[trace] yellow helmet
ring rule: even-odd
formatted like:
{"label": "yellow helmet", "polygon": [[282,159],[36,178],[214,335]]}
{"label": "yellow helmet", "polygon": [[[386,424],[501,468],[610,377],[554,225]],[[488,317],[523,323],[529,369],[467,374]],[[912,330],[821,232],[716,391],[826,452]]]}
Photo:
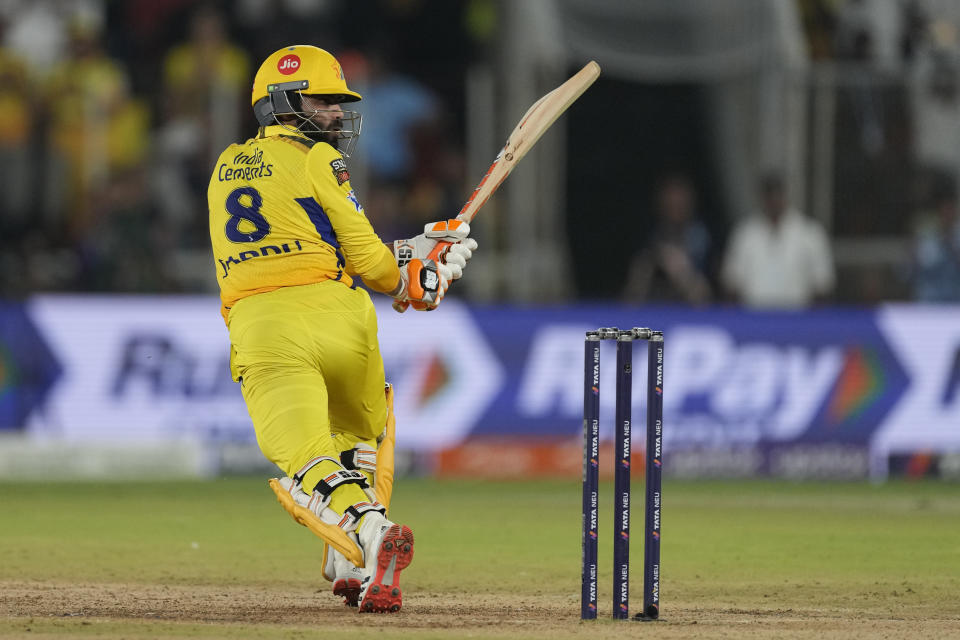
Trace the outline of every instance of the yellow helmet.
{"label": "yellow helmet", "polygon": [[259,126],[268,126],[277,124],[319,141],[324,141],[341,150],[344,156],[349,156],[360,132],[361,116],[356,111],[338,111],[338,119],[335,125],[327,130],[321,129],[313,120],[316,113],[304,111],[302,105],[302,95],[336,96],[335,103],[361,101],[361,96],[347,87],[341,65],[333,55],[322,49],[308,45],[296,45],[283,48],[268,56],[257,71],[252,88],[252,104]]}
{"label": "yellow helmet", "polygon": [[254,80],[252,92],[252,103],[255,107],[257,102],[276,90],[283,90],[274,87],[295,82],[299,84],[295,87],[307,95],[341,95],[339,102],[361,101],[361,96],[347,87],[341,65],[333,55],[322,49],[309,45],[295,45],[280,49],[266,58],[257,72]]}

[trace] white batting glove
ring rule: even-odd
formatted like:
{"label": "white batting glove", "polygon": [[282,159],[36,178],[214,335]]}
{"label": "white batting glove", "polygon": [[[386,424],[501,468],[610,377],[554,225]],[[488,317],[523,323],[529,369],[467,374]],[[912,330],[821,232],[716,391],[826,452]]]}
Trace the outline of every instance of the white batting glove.
{"label": "white batting glove", "polygon": [[473,251],[477,249],[478,245],[477,241],[472,238],[467,238],[450,246],[442,258],[443,262],[449,266],[452,272],[454,281],[462,276],[463,270],[472,256]]}
{"label": "white batting glove", "polygon": [[469,238],[470,228],[468,223],[454,219],[425,224],[424,233],[409,239],[398,240],[393,243],[394,253],[397,264],[402,267],[413,259],[428,259],[431,253],[439,242],[453,243],[439,257],[440,261],[450,267],[452,281],[462,277],[463,269],[477,247],[476,241]]}

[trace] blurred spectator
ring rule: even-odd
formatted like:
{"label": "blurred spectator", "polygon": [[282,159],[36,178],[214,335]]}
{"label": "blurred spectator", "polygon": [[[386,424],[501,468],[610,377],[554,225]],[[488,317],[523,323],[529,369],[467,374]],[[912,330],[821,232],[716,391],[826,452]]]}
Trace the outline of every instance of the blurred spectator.
{"label": "blurred spectator", "polygon": [[[70,56],[54,68],[43,88],[47,147],[44,196],[44,233],[29,237],[26,252],[30,260],[31,288],[75,288],[99,290],[136,290],[139,286],[121,286],[119,279],[130,279],[138,271],[120,259],[125,254],[146,265],[150,260],[148,224],[137,217],[144,209],[147,196],[142,184],[144,162],[149,149],[149,112],[144,104],[130,96],[128,79],[122,67],[103,52],[98,22],[74,17],[68,28]],[[121,199],[128,206],[118,207],[116,193],[126,194]]]}
{"label": "blurred spectator", "polygon": [[759,308],[803,308],[824,297],[832,291],[834,284],[834,268],[828,239],[821,225],[788,205],[783,180],[779,174],[769,173],[760,180],[761,212],[740,223],[733,233],[724,261],[722,273],[724,284],[735,299],[748,306]]}
{"label": "blurred spectator", "polygon": [[54,66],[62,61],[68,48],[66,23],[75,14],[70,10],[79,10],[89,22],[92,13],[91,2],[66,3],[56,0],[15,0],[4,7],[9,20],[8,28],[4,36],[4,45],[23,54],[31,69],[31,73],[41,76],[49,73]]}
{"label": "blurred spectator", "polygon": [[710,286],[706,276],[708,254],[711,243],[709,233],[697,213],[696,194],[688,176],[673,173],[662,181],[655,197],[656,219],[646,248],[633,259],[624,296],[627,300],[661,300],[699,304],[709,302],[711,294]]}
{"label": "blurred spectator", "polygon": [[837,12],[836,51],[838,59],[850,61],[860,69],[843,92],[850,101],[859,133],[861,152],[875,159],[892,143],[891,116],[883,87],[874,78],[887,74],[900,73],[903,69],[903,38],[906,16],[900,3],[887,0],[848,0],[840,5]]}
{"label": "blurred spectator", "polygon": [[44,191],[46,197],[45,210],[49,229],[74,240],[82,239],[94,223],[98,213],[94,201],[115,177],[139,165],[146,155],[149,139],[149,114],[144,105],[130,97],[126,75],[119,64],[106,56],[101,46],[100,35],[95,26],[84,21],[75,21],[69,26],[70,57],[55,68],[45,87],[44,104],[48,112],[46,120],[48,150],[46,184]]}
{"label": "blurred spectator", "polygon": [[942,182],[936,189],[932,201],[932,210],[920,218],[914,233],[914,299],[923,302],[960,302],[960,219],[956,183],[952,180]]}
{"label": "blurred spectator", "polygon": [[[0,204],[0,232],[5,241],[19,238],[30,224],[34,222],[35,216],[30,215],[31,199],[37,187],[32,183],[34,155],[31,142],[34,131],[34,103],[33,88],[28,75],[28,69],[23,59],[13,50],[0,47],[0,174],[4,179],[3,190],[4,196]],[[0,32],[4,29],[6,23],[0,22]]]}
{"label": "blurred spectator", "polygon": [[[202,4],[191,17],[189,28],[189,40],[172,48],[164,59],[163,79],[170,112],[174,117],[185,117],[203,124],[204,139],[210,149],[220,149],[236,141],[240,132],[239,121],[243,102],[238,100],[249,92],[251,72],[248,56],[242,49],[228,40],[227,26],[221,14],[210,4]],[[212,158],[219,154],[211,151],[207,155]]]}
{"label": "blurred spectator", "polygon": [[960,168],[960,43],[957,26],[945,20],[934,20],[929,25],[926,38],[919,49],[911,73],[912,126],[914,134],[913,150],[916,162],[925,169],[942,168],[955,174]]}
{"label": "blurred spectator", "polygon": [[895,70],[900,68],[903,54],[901,40],[903,35],[905,14],[899,2],[888,0],[847,0],[839,4],[837,13],[836,36],[836,54],[841,58],[872,63],[876,68],[886,70]]}
{"label": "blurred spectator", "polygon": [[836,13],[836,2],[829,0],[797,0],[798,9],[804,28],[809,56],[813,60],[826,60],[832,58],[835,53],[835,34],[837,18]]}
{"label": "blurred spectator", "polygon": [[250,110],[249,91],[252,78],[248,56],[227,38],[227,27],[222,17],[212,4],[202,4],[191,16],[188,41],[173,47],[165,57],[163,71],[164,115],[157,142],[157,164],[153,184],[162,214],[171,227],[171,242],[178,246],[203,246],[206,241],[205,191],[211,162],[223,148],[245,136],[240,127],[244,115]]}
{"label": "blurred spectator", "polygon": [[437,106],[434,98],[428,90],[414,79],[392,70],[384,53],[375,51],[366,57],[366,74],[359,79],[363,87],[364,127],[361,142],[365,161],[371,173],[371,178],[381,183],[400,183],[408,179],[414,169],[414,153],[412,140],[417,128],[425,126],[436,118]]}
{"label": "blurred spectator", "polygon": [[383,237],[403,237],[420,231],[423,224],[440,216],[453,216],[450,207],[456,206],[450,198],[449,185],[460,186],[457,158],[450,156],[438,102],[433,93],[414,78],[396,71],[390,65],[390,57],[382,48],[365,57],[349,52],[343,57],[345,72],[363,96],[360,108],[363,116],[362,135],[359,141],[357,159],[362,163],[369,188],[366,197],[366,213]]}
{"label": "blurred spectator", "polygon": [[927,13],[922,5],[922,0],[906,0],[901,6],[901,22],[900,49],[903,60],[910,63],[915,57],[918,49],[926,36],[928,18]]}

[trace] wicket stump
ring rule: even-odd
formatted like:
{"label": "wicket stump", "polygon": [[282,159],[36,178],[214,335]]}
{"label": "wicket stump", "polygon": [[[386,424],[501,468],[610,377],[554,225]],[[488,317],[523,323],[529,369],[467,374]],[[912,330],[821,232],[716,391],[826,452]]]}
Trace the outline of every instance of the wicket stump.
{"label": "wicket stump", "polygon": [[645,513],[644,546],[644,585],[643,610],[635,618],[639,620],[654,620],[659,617],[662,444],[663,333],[645,328],[636,328],[621,331],[615,327],[586,332],[584,368],[584,412],[583,503],[581,619],[597,618],[599,450],[600,344],[602,340],[617,340],[615,430],[613,581],[613,618],[626,619],[629,614],[629,546],[631,483],[630,475],[631,447],[632,354],[634,340],[648,341]]}

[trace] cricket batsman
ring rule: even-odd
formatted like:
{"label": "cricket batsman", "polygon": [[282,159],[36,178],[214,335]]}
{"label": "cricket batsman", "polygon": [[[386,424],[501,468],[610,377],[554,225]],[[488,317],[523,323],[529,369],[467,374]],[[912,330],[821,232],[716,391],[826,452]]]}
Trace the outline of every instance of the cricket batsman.
{"label": "cricket batsman", "polygon": [[[283,507],[324,541],[323,575],[334,584],[333,591],[362,612],[395,612],[402,606],[399,574],[412,561],[414,538],[410,528],[386,519],[393,483],[393,442],[392,389],[385,383],[375,311],[367,291],[357,286],[357,277],[370,289],[393,297],[399,306],[427,310],[438,307],[451,281],[460,277],[476,246],[466,222],[448,220],[426,225],[424,234],[386,246],[376,235],[352,186],[346,162],[360,132],[361,115],[340,107],[362,98],[348,88],[339,62],[327,50],[299,44],[278,50],[263,61],[253,81],[252,104],[260,128],[255,138],[228,147],[217,160],[208,189],[210,234],[225,323],[231,340],[231,374],[240,385],[263,454],[288,476],[269,481]],[[438,241],[454,243],[440,262],[426,258]]]}

